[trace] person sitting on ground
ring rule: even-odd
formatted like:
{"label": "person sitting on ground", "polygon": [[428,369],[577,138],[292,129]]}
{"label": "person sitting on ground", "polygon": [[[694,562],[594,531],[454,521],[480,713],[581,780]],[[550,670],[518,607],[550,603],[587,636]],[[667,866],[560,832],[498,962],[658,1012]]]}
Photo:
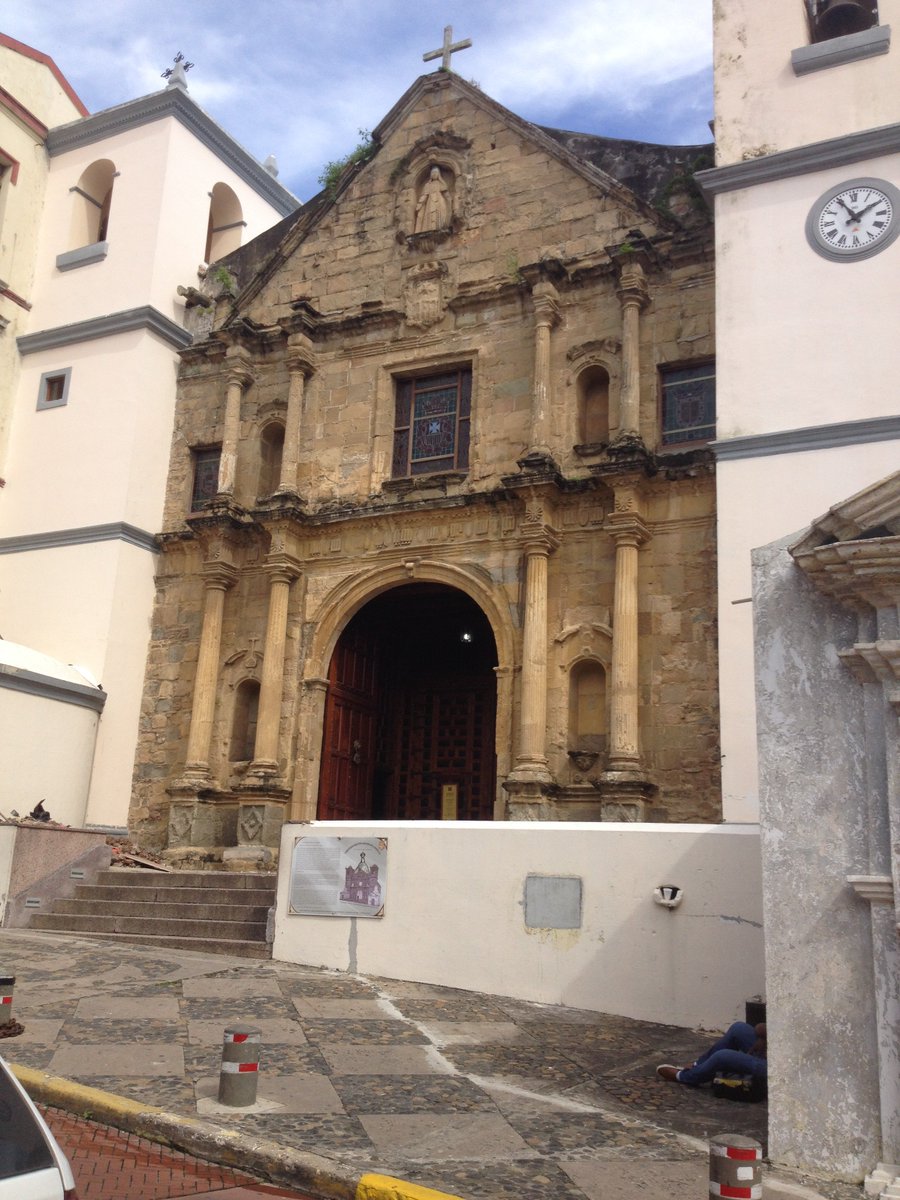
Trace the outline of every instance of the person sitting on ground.
{"label": "person sitting on ground", "polygon": [[713,1080],[717,1075],[750,1075],[767,1080],[767,1060],[766,1025],[762,1023],[752,1026],[745,1022],[734,1022],[726,1033],[692,1064],[681,1068],[668,1064],[657,1066],[657,1075],[662,1079],[692,1087],[698,1087]]}

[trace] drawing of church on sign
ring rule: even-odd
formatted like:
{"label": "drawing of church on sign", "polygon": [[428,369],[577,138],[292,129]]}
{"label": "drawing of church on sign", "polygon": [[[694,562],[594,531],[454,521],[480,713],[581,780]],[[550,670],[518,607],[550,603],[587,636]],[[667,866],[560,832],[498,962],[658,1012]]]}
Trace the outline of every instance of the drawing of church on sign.
{"label": "drawing of church on sign", "polygon": [[709,148],[653,146],[542,128],[520,119],[449,70],[417,78],[332,186],[266,233],[226,257],[206,286],[215,304],[194,309],[194,344],[183,350],[130,826],[175,863],[202,856],[253,864],[271,858],[284,819],[440,819],[442,795],[453,794],[457,819],[718,821],[720,815],[716,687],[714,465],[707,443],[714,433],[713,242],[709,213],[691,177]]}
{"label": "drawing of church on sign", "polygon": [[357,867],[347,866],[345,870],[345,882],[339,898],[343,901],[366,905],[370,907],[380,907],[382,900],[382,887],[378,879],[379,869],[377,864],[369,865],[366,859],[366,852],[362,850]]}

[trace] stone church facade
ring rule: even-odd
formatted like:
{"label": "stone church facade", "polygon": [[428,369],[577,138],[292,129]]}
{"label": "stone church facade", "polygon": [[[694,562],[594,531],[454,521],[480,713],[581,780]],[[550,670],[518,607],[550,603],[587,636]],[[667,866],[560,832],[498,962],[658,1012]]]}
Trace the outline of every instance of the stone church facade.
{"label": "stone church facade", "polygon": [[447,70],[419,78],[374,132],[368,154],[308,205],[210,271],[209,295],[193,295],[196,330],[182,364],[130,826],[145,844],[163,847],[173,861],[212,857],[237,865],[271,858],[283,819],[719,820],[715,599],[714,410],[712,233],[690,175],[699,148],[650,147],[542,129],[519,119]]}

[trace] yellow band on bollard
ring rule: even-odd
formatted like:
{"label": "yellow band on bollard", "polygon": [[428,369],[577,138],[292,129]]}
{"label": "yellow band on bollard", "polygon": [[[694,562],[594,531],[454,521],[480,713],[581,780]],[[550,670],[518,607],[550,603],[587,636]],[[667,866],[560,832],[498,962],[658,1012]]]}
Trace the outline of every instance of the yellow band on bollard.
{"label": "yellow band on bollard", "polygon": [[356,1191],[356,1200],[462,1200],[458,1196],[438,1191],[393,1177],[369,1172],[360,1178]]}

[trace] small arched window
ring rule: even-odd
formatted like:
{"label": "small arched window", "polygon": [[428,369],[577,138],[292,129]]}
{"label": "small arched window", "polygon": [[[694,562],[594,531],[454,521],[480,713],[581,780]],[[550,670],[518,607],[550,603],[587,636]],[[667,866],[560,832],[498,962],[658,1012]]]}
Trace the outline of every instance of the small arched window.
{"label": "small arched window", "polygon": [[246,679],[239,684],[235,696],[229,757],[231,762],[243,762],[250,761],[254,758],[259,701],[260,685],[257,680]]}
{"label": "small arched window", "polygon": [[216,183],[210,194],[210,203],[204,259],[208,263],[218,260],[240,247],[245,224],[240,202],[234,191],[225,183]]}
{"label": "small arched window", "polygon": [[601,364],[594,364],[581,371],[577,381],[578,409],[578,443],[584,446],[598,446],[609,442],[609,427],[610,376],[608,372]]}
{"label": "small arched window", "polygon": [[70,248],[76,249],[107,240],[113,187],[116,171],[114,163],[106,158],[94,162],[84,171],[75,187],[71,188],[74,198],[70,239]]}
{"label": "small arched window", "polygon": [[260,438],[260,466],[258,492],[259,497],[271,496],[277,489],[280,481],[284,443],[284,426],[277,422],[272,422],[265,427]]}
{"label": "small arched window", "polygon": [[569,722],[569,736],[570,750],[585,753],[605,753],[608,741],[606,672],[601,664],[593,660],[584,660],[574,665],[570,673]]}

